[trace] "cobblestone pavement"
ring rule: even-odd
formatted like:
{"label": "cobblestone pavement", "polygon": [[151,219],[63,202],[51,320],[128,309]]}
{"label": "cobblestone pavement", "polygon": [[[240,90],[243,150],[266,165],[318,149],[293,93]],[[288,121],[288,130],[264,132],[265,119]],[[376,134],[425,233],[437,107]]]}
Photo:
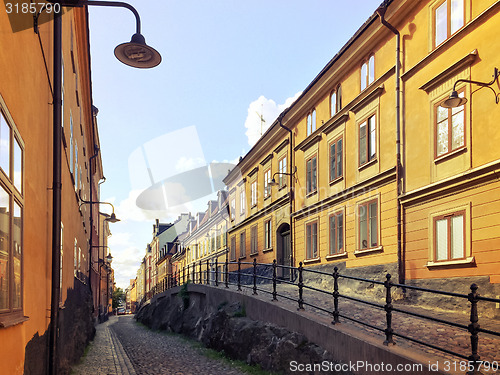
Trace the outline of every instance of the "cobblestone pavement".
{"label": "cobblestone pavement", "polygon": [[103,375],[135,375],[137,374],[133,367],[120,342],[110,327],[118,321],[119,317],[113,316],[106,322],[96,326],[96,334],[94,339],[91,343],[88,351],[81,364],[73,367],[72,372],[73,375],[92,375],[96,374]]}
{"label": "cobblestone pavement", "polygon": [[[393,312],[392,325],[394,332],[436,346],[461,354],[467,357],[471,355],[470,333],[464,329],[408,315],[398,312]],[[383,330],[386,323],[386,314],[384,309],[350,301],[340,297],[339,302],[339,310],[340,314],[371,325]],[[496,369],[500,369],[500,337],[484,333],[479,333],[479,352],[480,358],[488,367],[492,364]],[[333,314],[315,308],[306,304],[316,305],[327,311],[333,311],[333,296],[304,288],[303,297],[305,311],[313,311],[324,318],[332,320]],[[467,326],[470,322],[469,315],[441,311],[437,306],[435,310],[426,310],[418,307],[393,303],[395,308],[421,314]],[[417,349],[442,359],[441,363],[448,361],[450,367],[459,366],[461,362],[469,360],[447,354],[441,351],[394,336],[394,340],[398,346],[411,349]],[[277,293],[289,298],[279,297],[274,303],[283,304],[297,308],[298,290],[297,285],[283,284],[277,284]],[[380,339],[381,344],[385,339],[385,333],[342,317],[340,317],[340,324],[351,324]],[[264,300],[272,301],[272,284],[261,284],[256,287],[261,290],[254,297]],[[479,322],[481,327],[496,332],[500,332],[500,321],[494,319],[480,318]],[[252,295],[252,286],[242,287],[242,293]],[[486,372],[484,366],[481,371],[488,374],[500,372],[490,370]],[[232,290],[237,288],[233,285],[229,285]],[[224,288],[224,284],[219,284],[219,288]],[[357,297],[363,299],[362,295]]]}
{"label": "cobblestone pavement", "polygon": [[207,358],[188,342],[177,336],[169,335],[152,331],[136,323],[132,316],[111,317],[109,321],[97,326],[96,336],[87,355],[81,364],[73,368],[73,375],[122,375],[218,375],[222,374],[233,375],[243,375],[244,373],[219,360]]}

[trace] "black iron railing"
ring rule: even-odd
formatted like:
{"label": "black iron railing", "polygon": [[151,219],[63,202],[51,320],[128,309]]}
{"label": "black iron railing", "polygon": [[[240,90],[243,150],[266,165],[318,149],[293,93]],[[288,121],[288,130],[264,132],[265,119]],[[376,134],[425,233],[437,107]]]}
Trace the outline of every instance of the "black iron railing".
{"label": "black iron railing", "polygon": [[[226,260],[223,271],[218,271],[218,264],[217,259],[211,263],[208,259],[205,265],[200,261],[197,268],[196,262],[169,275],[151,289],[146,295],[145,300],[151,299],[155,295],[183,283],[190,282],[218,286],[221,281],[227,289],[232,284],[239,292],[244,288],[250,289],[255,296],[260,292],[272,295],[272,300],[276,301],[278,297],[298,303],[298,310],[303,310],[305,305],[329,314],[333,317],[332,324],[338,324],[341,318],[352,321],[383,333],[385,336],[384,345],[395,344],[394,336],[467,360],[477,371],[481,363],[478,351],[479,343],[478,334],[483,332],[500,338],[500,333],[479,327],[478,302],[500,303],[500,299],[481,297],[478,293],[478,287],[475,283],[470,286],[471,291],[468,295],[451,292],[436,290],[392,282],[390,274],[385,275],[385,281],[374,280],[340,274],[336,266],[332,274],[318,270],[304,268],[301,261],[298,267],[278,265],[275,259],[272,263],[257,263],[255,258],[253,262],[231,261]],[[394,288],[409,289],[426,293],[437,294],[466,300],[470,302],[470,323],[465,325],[412,311],[405,310],[393,306],[392,296]],[[392,323],[394,312],[415,317],[465,330],[470,333],[471,355],[465,355],[409,336],[394,330]],[[358,298],[342,293],[339,284],[340,279],[352,280],[364,283],[379,285],[385,289],[385,303],[382,304]],[[340,306],[340,299],[344,299],[385,311],[384,328],[342,313]],[[333,308],[329,310],[312,302],[304,301],[304,289],[310,290],[333,297]],[[320,289],[303,281],[306,273],[319,275],[333,280],[333,290]],[[281,283],[297,287],[298,297],[293,298],[285,294],[278,293],[277,288]],[[289,270],[292,276],[290,280],[277,278],[278,268]],[[262,269],[271,268],[271,277],[258,274],[258,266]],[[257,286],[258,284],[272,284],[272,291]],[[234,266],[235,270],[229,272],[229,266]]]}

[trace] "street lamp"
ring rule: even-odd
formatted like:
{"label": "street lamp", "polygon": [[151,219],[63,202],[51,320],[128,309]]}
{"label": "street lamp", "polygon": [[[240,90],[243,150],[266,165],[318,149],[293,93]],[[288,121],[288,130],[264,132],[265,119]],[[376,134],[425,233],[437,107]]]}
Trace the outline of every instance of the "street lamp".
{"label": "street lamp", "polygon": [[[62,163],[62,14],[61,7],[105,6],[114,7],[123,7],[132,11],[136,19],[136,31],[130,43],[125,43],[115,49],[115,54],[119,60],[130,66],[142,68],[151,68],[158,65],[161,61],[161,56],[152,48],[146,45],[144,38],[140,33],[140,18],[138,12],[130,5],[122,2],[81,0],[70,2],[53,0],[52,3],[60,4],[61,8],[54,7],[53,30],[53,175],[52,190],[53,194],[52,231],[52,259],[51,266],[52,270],[51,281],[51,305],[48,359],[48,374],[53,375],[57,374],[57,344],[60,286],[60,279],[61,221]],[[90,231],[91,235],[93,231],[91,227]]]}
{"label": "street lamp", "polygon": [[274,177],[277,175],[286,175],[291,176],[291,177],[295,175],[297,171],[297,167],[295,165],[294,172],[292,173],[280,172],[276,172],[274,173],[272,178],[269,183],[270,186],[274,186],[278,185],[278,183],[275,179]]}
{"label": "street lamp", "polygon": [[465,83],[472,83],[478,85],[482,87],[486,87],[492,90],[495,96],[495,101],[497,105],[499,102],[499,96],[496,92],[491,86],[495,83],[500,75],[500,71],[495,67],[492,81],[487,83],[486,82],[482,82],[464,79],[460,79],[455,82],[453,89],[448,99],[445,100],[441,105],[441,107],[448,108],[455,108],[463,105],[467,103],[467,99],[464,97],[459,97],[458,92],[457,94],[456,88],[457,84],[462,82]]}

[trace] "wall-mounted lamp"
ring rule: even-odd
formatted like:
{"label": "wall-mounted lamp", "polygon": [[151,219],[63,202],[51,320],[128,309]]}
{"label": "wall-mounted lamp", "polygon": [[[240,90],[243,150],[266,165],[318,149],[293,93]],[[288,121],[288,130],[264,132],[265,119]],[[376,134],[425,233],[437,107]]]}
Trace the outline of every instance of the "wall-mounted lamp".
{"label": "wall-mounted lamp", "polygon": [[269,183],[270,186],[274,186],[278,185],[278,183],[275,179],[274,177],[277,175],[284,175],[293,176],[295,175],[297,171],[297,168],[296,165],[293,173],[280,172],[276,172],[274,173],[272,178]]}
{"label": "wall-mounted lamp", "polygon": [[497,105],[499,102],[499,94],[497,94],[495,90],[491,87],[497,80],[500,74],[499,70],[495,67],[492,81],[488,83],[470,80],[462,79],[457,80],[454,85],[453,90],[448,98],[440,105],[445,108],[455,108],[463,105],[467,103],[467,99],[464,97],[459,97],[458,92],[457,94],[456,88],[457,84],[462,82],[465,83],[472,83],[478,85],[482,87],[486,87],[492,90],[495,96],[495,101]]}
{"label": "wall-mounted lamp", "polygon": [[111,206],[113,211],[111,215],[105,219],[103,220],[113,223],[115,223],[121,220],[117,218],[114,211],[115,210],[113,204],[107,202],[87,201],[83,200],[80,195],[80,200],[81,202],[79,206],[81,207],[84,204],[107,204]]}

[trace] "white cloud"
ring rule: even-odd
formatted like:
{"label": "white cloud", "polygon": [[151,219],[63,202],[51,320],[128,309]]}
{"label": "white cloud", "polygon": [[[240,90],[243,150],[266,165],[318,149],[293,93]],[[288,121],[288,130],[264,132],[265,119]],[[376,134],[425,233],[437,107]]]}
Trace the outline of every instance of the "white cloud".
{"label": "white cloud", "polygon": [[248,108],[248,114],[245,122],[246,134],[250,146],[254,145],[265,131],[269,128],[281,112],[288,107],[300,96],[301,92],[299,92],[292,97],[286,99],[284,104],[277,104],[274,100],[265,98],[264,96],[261,96],[250,104]]}

